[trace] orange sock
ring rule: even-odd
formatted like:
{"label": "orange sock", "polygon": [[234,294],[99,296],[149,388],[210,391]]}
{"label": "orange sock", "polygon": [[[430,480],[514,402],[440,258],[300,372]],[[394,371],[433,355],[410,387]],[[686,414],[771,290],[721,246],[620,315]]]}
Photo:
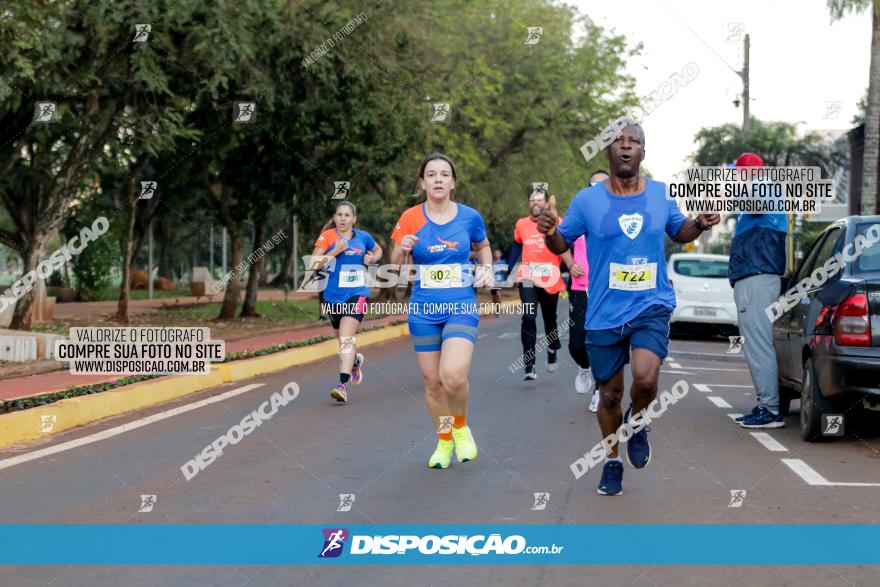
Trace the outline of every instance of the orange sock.
{"label": "orange sock", "polygon": [[466,424],[466,413],[462,414],[454,414],[454,421],[453,428],[458,429],[463,428]]}
{"label": "orange sock", "polygon": [[454,416],[452,427],[448,428],[446,432],[439,432],[442,430],[449,424],[448,420],[451,418],[448,416],[443,416],[441,419],[440,426],[437,431],[437,435],[440,440],[452,440],[452,429],[457,427],[458,421],[459,416]]}

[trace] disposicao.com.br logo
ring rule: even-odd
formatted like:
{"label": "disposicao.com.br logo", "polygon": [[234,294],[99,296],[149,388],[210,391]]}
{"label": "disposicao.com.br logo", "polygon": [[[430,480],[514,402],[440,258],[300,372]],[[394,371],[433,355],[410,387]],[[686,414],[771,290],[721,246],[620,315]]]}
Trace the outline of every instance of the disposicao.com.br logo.
{"label": "disposicao.com.br logo", "polygon": [[555,545],[528,546],[525,538],[520,535],[511,535],[504,537],[496,532],[488,535],[395,535],[350,535],[345,528],[323,529],[323,545],[319,558],[338,557],[343,551],[346,540],[350,539],[349,555],[403,555],[410,554],[433,555],[465,555],[478,556],[483,555],[560,554],[564,547]]}

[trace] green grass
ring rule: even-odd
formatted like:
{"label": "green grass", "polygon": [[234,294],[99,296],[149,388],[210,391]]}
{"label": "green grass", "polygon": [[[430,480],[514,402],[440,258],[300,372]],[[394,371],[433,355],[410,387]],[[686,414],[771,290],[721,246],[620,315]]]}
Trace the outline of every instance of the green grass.
{"label": "green grass", "polygon": [[[287,322],[304,323],[317,321],[319,317],[318,310],[318,303],[314,300],[293,300],[286,302],[282,300],[259,300],[256,305],[257,312],[265,319]],[[192,320],[213,320],[220,314],[221,303],[209,303],[192,307],[176,309],[172,308],[166,311],[171,315]],[[235,316],[238,317],[242,307],[241,303],[236,307]]]}
{"label": "green grass", "polygon": [[31,330],[35,332],[48,333],[61,334],[67,337],[69,330],[69,325],[62,322],[53,322],[49,323],[32,324]]}

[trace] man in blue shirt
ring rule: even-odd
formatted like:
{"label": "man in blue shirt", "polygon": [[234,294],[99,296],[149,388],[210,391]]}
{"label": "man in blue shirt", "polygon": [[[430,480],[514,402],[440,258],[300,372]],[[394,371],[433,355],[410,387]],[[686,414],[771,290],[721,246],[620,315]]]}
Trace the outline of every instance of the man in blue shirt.
{"label": "man in blue shirt", "polygon": [[[786,250],[787,218],[785,214],[740,214],[737,219],[736,231],[731,246],[728,277],[734,289],[734,297],[738,312],[739,331],[742,336],[746,360],[757,396],[758,404],[751,412],[736,419],[740,426],[747,428],[782,428],[785,422],[779,411],[778,369],[773,342],[773,323],[765,316],[765,309],[776,300],[780,292],[780,277],[786,269]],[[744,153],[736,161],[736,167],[764,167],[764,161],[755,153]]]}
{"label": "man in blue shirt", "polygon": [[[675,295],[666,273],[664,234],[680,243],[691,242],[721,220],[719,214],[705,214],[688,221],[667,194],[666,185],[640,175],[640,165],[645,155],[645,134],[637,123],[625,120],[615,140],[604,150],[611,169],[610,178],[576,194],[561,224],[556,228],[555,197],[538,222],[549,249],[556,254],[564,253],[579,236],[585,235],[590,276],[586,322],[587,348],[595,380],[600,386],[601,398],[597,415],[603,438],[615,438],[623,420],[633,431],[627,445],[627,459],[634,468],[642,468],[648,464],[651,454],[642,413],[656,397],[661,362],[668,354],[669,319],[675,306]],[[622,494],[623,465],[614,442],[607,451],[598,493],[605,495]],[[631,406],[621,415],[624,381],[623,368],[630,360],[630,349],[632,353]]]}

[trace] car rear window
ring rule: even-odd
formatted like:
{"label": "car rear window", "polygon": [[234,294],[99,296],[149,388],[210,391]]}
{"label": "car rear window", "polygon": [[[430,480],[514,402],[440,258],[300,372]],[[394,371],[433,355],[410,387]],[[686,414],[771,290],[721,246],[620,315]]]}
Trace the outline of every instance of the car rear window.
{"label": "car rear window", "polygon": [[[872,245],[864,247],[854,267],[854,272],[858,273],[873,272],[880,271],[880,242],[877,242]],[[867,229],[874,225],[867,223],[858,225],[857,234],[865,236]]]}
{"label": "car rear window", "polygon": [[674,261],[674,271],[680,275],[687,276],[705,278],[727,278],[728,274],[728,262],[719,260],[684,259]]}

